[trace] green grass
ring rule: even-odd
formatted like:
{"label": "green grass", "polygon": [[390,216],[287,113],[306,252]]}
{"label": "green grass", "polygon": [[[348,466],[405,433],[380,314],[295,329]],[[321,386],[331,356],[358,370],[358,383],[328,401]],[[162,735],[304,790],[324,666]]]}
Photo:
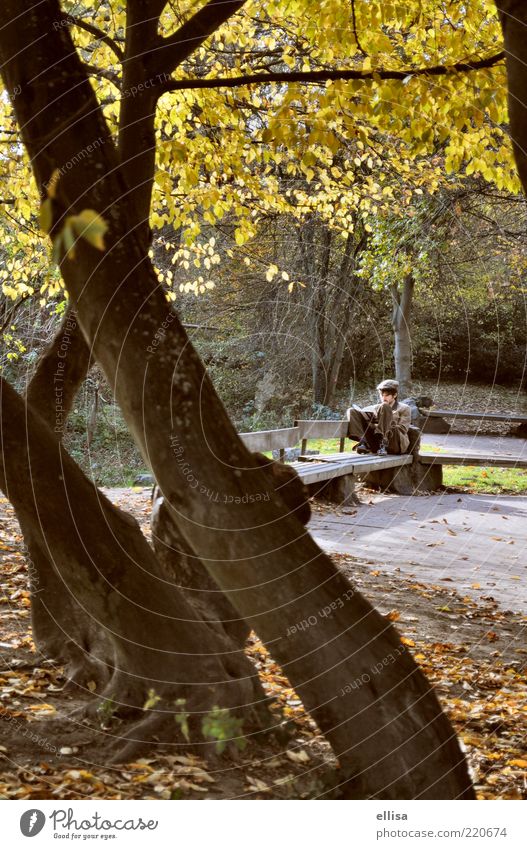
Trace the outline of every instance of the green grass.
{"label": "green grass", "polygon": [[448,487],[462,488],[474,492],[484,494],[501,494],[505,493],[520,494],[527,494],[527,471],[520,469],[508,469],[488,467],[458,466],[443,466],[443,484]]}
{"label": "green grass", "polygon": [[[317,450],[322,454],[331,454],[339,452],[340,440],[338,439],[309,439],[307,443],[307,450]],[[346,439],[345,444],[345,452],[350,452],[356,441],[352,440]]]}
{"label": "green grass", "polygon": [[[506,468],[467,466],[445,466],[443,468],[443,484],[448,487],[456,487],[483,494],[501,494],[505,493],[520,494],[527,493],[527,470]],[[421,449],[425,451],[433,451],[437,453],[445,453],[447,449],[430,444],[422,444]]]}

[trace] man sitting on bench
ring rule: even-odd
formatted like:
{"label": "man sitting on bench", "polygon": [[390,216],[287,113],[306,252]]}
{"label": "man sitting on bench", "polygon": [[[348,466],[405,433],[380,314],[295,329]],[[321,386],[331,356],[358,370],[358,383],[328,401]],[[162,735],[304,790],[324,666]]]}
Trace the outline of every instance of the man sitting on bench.
{"label": "man sitting on bench", "polygon": [[408,429],[411,423],[411,410],[409,406],[397,400],[399,384],[396,380],[389,379],[381,382],[377,387],[381,401],[377,404],[361,408],[355,405],[347,410],[347,418],[349,422],[348,437],[359,441],[353,448],[359,454],[375,454],[382,456],[389,454],[403,454],[407,452],[409,445]]}

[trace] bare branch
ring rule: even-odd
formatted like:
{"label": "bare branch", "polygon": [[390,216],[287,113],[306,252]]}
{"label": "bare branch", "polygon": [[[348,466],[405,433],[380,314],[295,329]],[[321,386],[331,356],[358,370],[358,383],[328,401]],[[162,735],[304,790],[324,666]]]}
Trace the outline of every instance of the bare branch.
{"label": "bare branch", "polygon": [[362,46],[359,40],[357,29],[356,19],[355,4],[355,0],[351,0],[352,18],[352,22],[353,32],[357,47],[363,56],[367,57],[368,55]]}

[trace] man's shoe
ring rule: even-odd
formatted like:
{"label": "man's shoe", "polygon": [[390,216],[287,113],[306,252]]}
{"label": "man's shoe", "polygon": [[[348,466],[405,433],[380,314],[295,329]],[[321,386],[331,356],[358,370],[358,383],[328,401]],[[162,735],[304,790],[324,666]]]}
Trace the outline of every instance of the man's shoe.
{"label": "man's shoe", "polygon": [[372,453],[370,448],[366,442],[362,441],[361,441],[352,449],[358,453],[359,454],[363,455]]}

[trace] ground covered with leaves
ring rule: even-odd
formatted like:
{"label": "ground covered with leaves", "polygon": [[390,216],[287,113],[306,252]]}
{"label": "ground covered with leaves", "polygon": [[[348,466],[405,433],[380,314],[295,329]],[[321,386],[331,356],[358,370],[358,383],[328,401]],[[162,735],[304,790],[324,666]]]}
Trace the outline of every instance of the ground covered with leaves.
{"label": "ground covered with leaves", "polygon": [[[5,499],[0,500],[0,568],[2,576],[0,654],[0,799],[114,799],[321,798],[336,797],[339,767],[314,722],[310,719],[280,667],[273,661],[255,635],[249,641],[247,651],[257,665],[266,690],[273,700],[277,732],[266,737],[244,738],[244,747],[231,745],[225,753],[217,740],[202,745],[164,747],[132,763],[108,767],[106,759],[109,744],[123,731],[119,720],[103,708],[97,721],[76,721],[69,715],[93,694],[67,690],[62,668],[38,654],[31,639],[27,567],[24,559],[23,542],[10,505]],[[434,686],[466,749],[478,796],[482,799],[527,799],[527,616],[502,610],[489,595],[476,600],[459,595],[451,581],[429,585],[381,571],[374,563],[336,555],[335,560],[349,578],[401,632],[405,644]],[[112,493],[115,501],[133,513],[147,530],[149,509],[148,491],[119,490]]]}

